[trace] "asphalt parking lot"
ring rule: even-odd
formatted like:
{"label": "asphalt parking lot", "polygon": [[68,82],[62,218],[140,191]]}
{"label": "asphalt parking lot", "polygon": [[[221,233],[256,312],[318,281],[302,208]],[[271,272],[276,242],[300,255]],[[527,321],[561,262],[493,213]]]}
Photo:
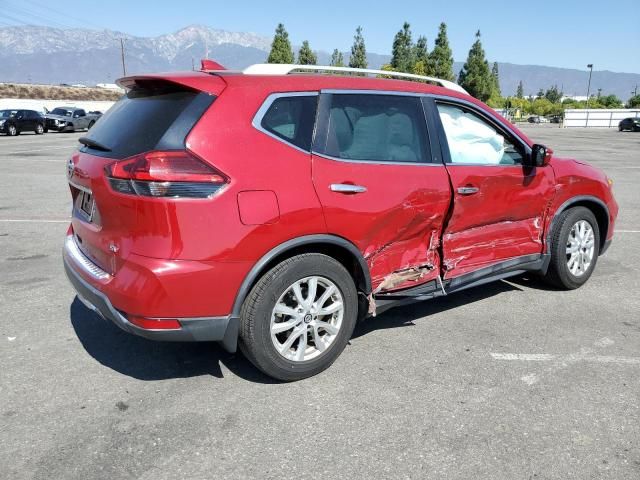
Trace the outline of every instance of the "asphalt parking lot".
{"label": "asphalt parking lot", "polygon": [[582,289],[570,292],[553,291],[527,276],[491,284],[410,307],[396,308],[359,326],[350,345],[331,368],[317,377],[291,384],[278,384],[257,372],[240,354],[230,355],[214,344],[161,344],[134,337],[101,320],[77,301],[64,275],[60,255],[70,204],[64,166],[81,133],[0,137],[0,365],[0,477],[10,479],[337,478],[538,479],[640,479],[640,194],[640,135],[609,130],[561,129],[548,124],[523,127],[533,139],[553,147],[557,154],[581,158],[603,168],[613,180],[620,211],[615,239],[609,252],[600,259],[594,275]]}

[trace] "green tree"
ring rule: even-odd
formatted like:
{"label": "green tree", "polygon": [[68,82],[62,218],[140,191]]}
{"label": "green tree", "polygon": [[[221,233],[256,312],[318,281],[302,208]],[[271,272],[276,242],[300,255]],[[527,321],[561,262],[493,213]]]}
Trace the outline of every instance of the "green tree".
{"label": "green tree", "polygon": [[343,55],[338,49],[334,49],[331,59],[331,63],[330,64],[331,66],[340,67],[344,67],[344,60]]}
{"label": "green tree", "polygon": [[627,108],[635,108],[640,107],[640,95],[635,95],[630,98],[627,103]]}
{"label": "green tree", "polygon": [[541,88],[540,88],[535,98],[544,98],[545,93],[543,89]]}
{"label": "green tree", "polygon": [[413,51],[414,64],[413,69],[414,74],[429,76],[434,74],[427,46],[427,38],[424,36],[420,36],[417,41]]}
{"label": "green tree", "polygon": [[294,54],[289,40],[287,31],[282,23],[277,26],[275,35],[272,43],[271,48],[267,61],[268,63],[289,64],[294,63]]}
{"label": "green tree", "polygon": [[405,22],[401,30],[397,32],[393,42],[392,51],[391,65],[395,71],[409,73],[413,71],[413,67],[415,62],[413,57],[414,49],[409,22]]}
{"label": "green tree", "polygon": [[470,49],[468,57],[460,73],[458,81],[460,85],[464,88],[473,96],[484,102],[486,102],[493,94],[495,82],[490,70],[480,39],[481,35],[479,30],[476,34],[476,40]]}
{"label": "green tree", "polygon": [[559,91],[557,85],[554,85],[544,93],[544,97],[552,103],[560,103],[563,93]]}
{"label": "green tree", "polygon": [[[383,64],[380,68],[380,70],[392,72],[394,71],[393,67],[389,64]],[[391,75],[387,75],[379,74],[381,75],[377,75],[376,78],[386,78],[388,79],[395,78]]]}
{"label": "green tree", "polygon": [[447,35],[447,27],[444,22],[439,25],[439,32],[435,41],[435,45],[430,55],[431,63],[433,70],[433,75],[438,78],[453,81],[455,77],[453,70],[453,59],[452,52],[449,46]]}
{"label": "green tree", "polygon": [[351,53],[349,61],[349,67],[354,68],[359,68],[366,69],[368,65],[366,54],[366,50],[365,43],[362,33],[362,27],[358,26],[354,37],[354,41],[351,49]]}
{"label": "green tree", "polygon": [[553,104],[548,100],[543,97],[542,98],[538,98],[533,101],[531,106],[531,110],[534,114],[542,116],[547,115],[551,113],[553,108]]}
{"label": "green tree", "polygon": [[308,41],[304,40],[300,49],[298,53],[298,64],[303,65],[317,65],[317,57],[315,53],[311,49]]}
{"label": "green tree", "polygon": [[520,80],[519,84],[518,84],[516,96],[519,100],[520,99],[524,98],[524,91],[523,82]]}
{"label": "green tree", "polygon": [[493,96],[501,97],[501,91],[499,77],[499,70],[498,63],[494,61],[491,72],[494,84],[494,89]]}
{"label": "green tree", "polygon": [[623,103],[617,96],[613,95],[606,95],[600,97],[598,101],[604,108],[622,108]]}

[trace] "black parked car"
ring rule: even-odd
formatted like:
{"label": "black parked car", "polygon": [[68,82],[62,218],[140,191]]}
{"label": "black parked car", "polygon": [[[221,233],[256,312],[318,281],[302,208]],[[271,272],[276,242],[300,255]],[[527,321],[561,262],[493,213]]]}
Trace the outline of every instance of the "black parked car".
{"label": "black parked car", "polygon": [[31,110],[0,110],[0,133],[4,133],[10,136],[18,135],[24,131],[32,131],[38,134],[42,134],[46,132],[45,121],[44,117],[39,112]]}
{"label": "black parked car", "polygon": [[619,131],[629,130],[632,131],[640,131],[640,117],[630,117],[626,118],[619,122]]}

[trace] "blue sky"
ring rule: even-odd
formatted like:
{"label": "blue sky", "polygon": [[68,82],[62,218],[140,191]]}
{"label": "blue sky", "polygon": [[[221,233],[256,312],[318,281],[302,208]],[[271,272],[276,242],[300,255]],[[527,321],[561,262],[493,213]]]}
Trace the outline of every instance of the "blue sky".
{"label": "blue sky", "polygon": [[405,20],[410,21],[414,35],[426,34],[431,49],[440,21],[446,21],[455,60],[465,60],[476,29],[481,29],[483,44],[490,60],[523,64],[534,64],[583,69],[591,62],[596,70],[640,73],[640,6],[637,0],[621,0],[606,2],[587,0],[498,1],[490,0],[436,2],[407,0],[380,2],[356,0],[323,0],[314,2],[266,0],[242,0],[234,2],[213,0],[183,0],[168,2],[160,0],[89,0],[65,2],[51,2],[47,0],[0,0],[0,25],[31,23],[60,27],[64,26],[113,29],[140,36],[153,36],[174,31],[190,24],[201,24],[232,31],[251,31],[270,37],[278,21],[284,23],[294,43],[299,44],[306,39],[310,41],[312,48],[330,51],[334,48],[349,50],[356,25],[362,25],[368,51],[389,54],[393,37]]}

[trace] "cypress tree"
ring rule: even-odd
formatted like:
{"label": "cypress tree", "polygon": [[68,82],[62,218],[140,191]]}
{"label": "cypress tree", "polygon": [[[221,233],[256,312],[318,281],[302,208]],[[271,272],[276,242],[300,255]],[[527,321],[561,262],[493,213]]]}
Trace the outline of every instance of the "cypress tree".
{"label": "cypress tree", "polygon": [[468,57],[460,73],[458,81],[461,86],[467,90],[469,94],[482,101],[485,102],[490,98],[494,90],[494,80],[483,50],[480,38],[480,30],[476,34],[476,40],[470,49]]}
{"label": "cypress tree", "polygon": [[430,55],[431,64],[434,76],[441,79],[453,81],[455,78],[453,71],[453,59],[452,52],[449,46],[447,35],[447,27],[444,22],[440,24],[438,35],[436,39],[434,48]]}
{"label": "cypress tree", "polygon": [[268,63],[289,64],[294,63],[294,54],[289,40],[287,31],[282,23],[277,26],[275,35],[272,43],[271,48],[267,61]]}
{"label": "cypress tree", "polygon": [[409,22],[405,22],[401,30],[397,32],[393,42],[391,64],[392,68],[396,71],[409,73],[413,71],[415,61],[413,57],[414,49]]}
{"label": "cypress tree", "polygon": [[364,39],[362,33],[362,27],[358,26],[356,30],[356,33],[354,37],[354,42],[351,48],[351,53],[349,61],[349,67],[354,68],[359,68],[366,69],[368,64],[366,56],[366,49]]}
{"label": "cypress tree", "polygon": [[428,52],[427,43],[427,38],[424,36],[420,36],[417,41],[415,46],[413,55],[415,62],[413,69],[413,73],[420,75],[425,75],[430,76],[434,74],[431,59]]}
{"label": "cypress tree", "polygon": [[517,88],[516,97],[520,99],[524,98],[524,92],[523,83],[521,79],[520,81]]}
{"label": "cypress tree", "polygon": [[492,72],[491,70],[493,80],[494,82],[494,89],[493,96],[500,97],[501,97],[501,91],[499,79],[499,70],[498,63],[494,61],[492,68]]}
{"label": "cypress tree", "polygon": [[298,53],[298,64],[303,65],[317,65],[317,57],[315,53],[311,49],[308,41],[304,40],[300,49]]}
{"label": "cypress tree", "polygon": [[338,49],[334,49],[331,59],[331,63],[330,64],[331,66],[340,67],[344,67],[344,61],[343,54]]}

